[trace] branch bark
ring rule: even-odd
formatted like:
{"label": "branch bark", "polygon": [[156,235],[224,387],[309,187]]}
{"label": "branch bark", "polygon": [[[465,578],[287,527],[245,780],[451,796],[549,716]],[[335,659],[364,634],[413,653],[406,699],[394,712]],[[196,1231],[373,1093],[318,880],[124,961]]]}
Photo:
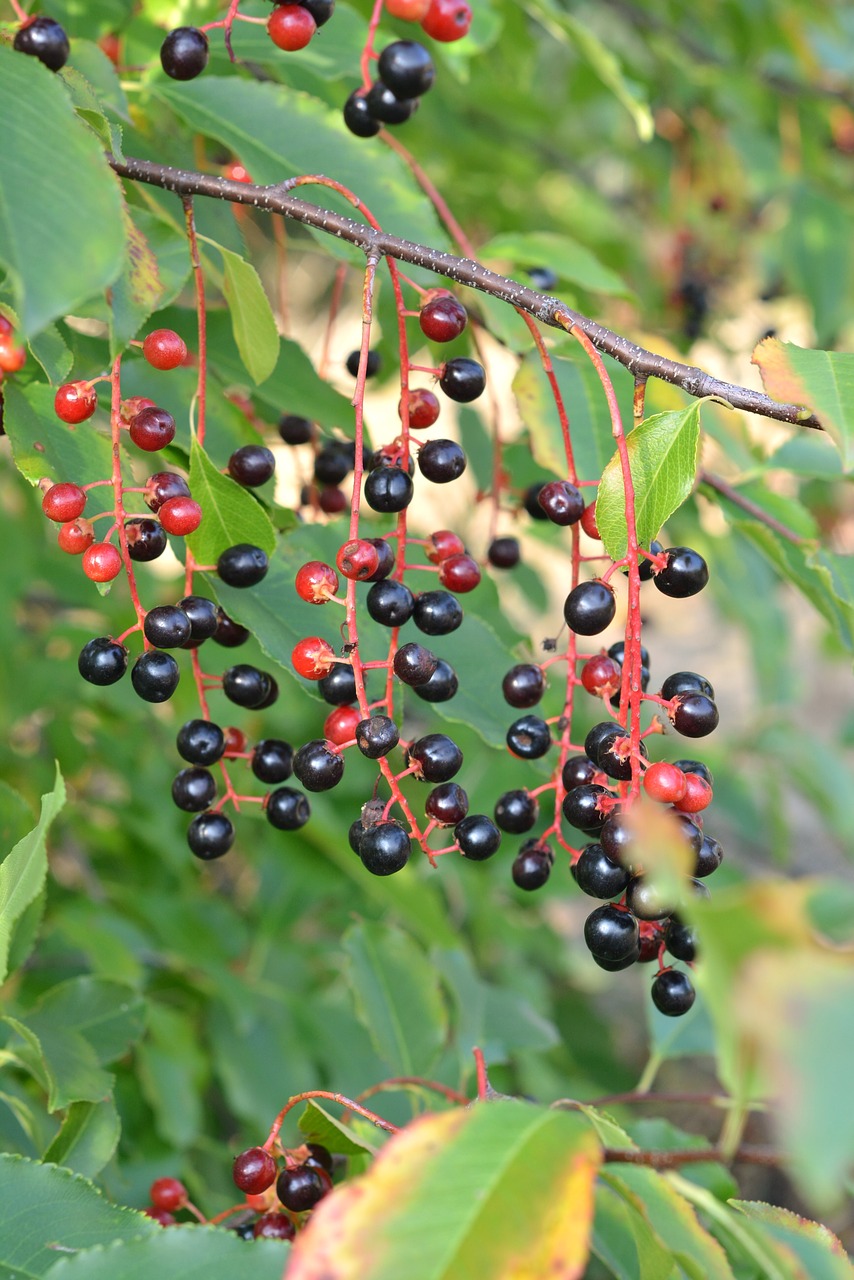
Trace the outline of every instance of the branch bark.
{"label": "branch bark", "polygon": [[564,330],[573,326],[584,332],[596,348],[624,366],[637,379],[657,378],[677,386],[695,398],[715,397],[733,408],[799,426],[822,429],[818,419],[802,405],[778,403],[760,392],[715,378],[698,367],[674,361],[642,347],[553,298],[496,273],[476,261],[402,239],[291,195],[288,182],[269,186],[241,183],[217,176],[173,168],[130,157],[120,161],[110,155],[109,162],[118,175],[129,180],[154,185],[184,197],[202,195],[273,212],[350,243],[368,253],[379,254],[429,270],[526,311],[542,324]]}

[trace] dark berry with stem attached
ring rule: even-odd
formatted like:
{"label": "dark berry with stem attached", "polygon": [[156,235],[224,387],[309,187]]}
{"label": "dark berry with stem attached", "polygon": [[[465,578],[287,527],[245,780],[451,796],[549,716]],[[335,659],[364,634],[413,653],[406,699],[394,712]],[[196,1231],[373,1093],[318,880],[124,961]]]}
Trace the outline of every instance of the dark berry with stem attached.
{"label": "dark berry with stem attached", "polygon": [[229,668],[223,673],[222,682],[223,692],[228,699],[237,705],[250,709],[259,709],[270,704],[268,700],[272,689],[273,679],[270,674],[262,671],[249,664],[239,664]]}
{"label": "dark berry with stem attached", "polygon": [[[642,582],[651,580],[653,576],[653,563],[648,557],[642,556],[639,562],[639,577]],[[650,544],[648,550],[653,555],[660,555],[664,550],[662,544],[654,540]]]}
{"label": "dark berry with stem attached", "polygon": [[[365,374],[367,378],[375,376],[379,371],[382,365],[382,358],[379,352],[375,350],[370,350],[367,356]],[[359,350],[355,350],[348,355],[345,364],[347,371],[355,378],[358,374],[361,354]]]}
{"label": "dark berry with stem attached", "polygon": [[319,484],[328,485],[336,485],[341,483],[353,468],[347,453],[330,443],[316,455],[314,463],[314,478]]}
{"label": "dark berry with stem attached", "polygon": [[715,696],[713,686],[705,677],[697,673],[688,671],[674,673],[667,677],[661,687],[660,696],[668,701],[678,695],[688,693],[699,693],[713,700]]}
{"label": "dark berry with stem attached", "polygon": [[574,876],[579,887],[585,894],[600,899],[607,899],[620,896],[624,892],[629,880],[629,872],[609,857],[598,842],[586,845],[574,866]]}
{"label": "dark berry with stem attached", "polygon": [[393,126],[403,123],[409,119],[417,109],[419,104],[419,99],[401,99],[396,96],[393,91],[380,80],[376,80],[365,97],[370,114],[374,119]]}
{"label": "dark berry with stem attached", "polygon": [[174,79],[184,81],[195,78],[203,72],[207,64],[209,55],[209,44],[206,34],[195,26],[178,27],[171,31],[164,40],[160,50],[161,65],[168,76]]}
{"label": "dark berry with stem attached", "polygon": [[702,737],[712,733],[719,723],[719,713],[712,699],[702,694],[686,694],[678,696],[672,709],[668,711],[668,717],[676,730],[685,737]]}
{"label": "dark berry with stem attached", "polygon": [[131,679],[135,692],[146,701],[158,703],[168,700],[176,690],[179,681],[180,671],[177,663],[171,654],[153,648],[139,656],[131,671]]}
{"label": "dark berry with stem attached", "polygon": [[154,406],[144,408],[132,417],[129,426],[129,435],[134,444],[146,452],[155,452],[170,444],[174,437],[176,428],[174,418],[165,410]]}
{"label": "dark berry with stem attached", "polygon": [[598,784],[585,784],[574,788],[565,795],[562,806],[564,816],[570,825],[582,830],[600,830],[609,816],[598,807],[601,800],[612,795],[606,788]]}
{"label": "dark berry with stem attached", "polygon": [[278,1171],[277,1162],[269,1152],[260,1147],[254,1147],[244,1151],[235,1157],[232,1168],[233,1180],[238,1189],[248,1195],[259,1195],[271,1187],[276,1179]]}
{"label": "dark berry with stem attached", "polygon": [[697,936],[696,929],[677,921],[671,921],[667,927],[665,938],[665,944],[667,949],[674,958],[690,963],[696,959],[697,951]]}
{"label": "dark berry with stem attached", "polygon": [[265,739],[258,742],[253,749],[250,763],[253,774],[261,781],[270,784],[276,784],[284,781],[291,776],[293,769],[293,751],[291,745],[285,741],[274,739]]}
{"label": "dark berry with stem attached", "polygon": [[218,607],[217,616],[217,627],[212,637],[213,641],[223,647],[230,648],[236,648],[247,642],[251,634],[249,630],[229,617],[222,609]]}
{"label": "dark berry with stem attached", "polygon": [[309,1152],[309,1155],[304,1162],[305,1167],[319,1167],[325,1170],[328,1174],[332,1175],[335,1167],[335,1162],[332,1154],[326,1147],[318,1143],[310,1142],[306,1144]]}
{"label": "dark berry with stem attached", "polygon": [[[598,767],[611,778],[627,782],[632,777],[632,759],[628,752],[629,740],[624,730],[617,725],[617,732],[601,742],[597,759]],[[644,742],[640,740],[638,748],[640,757],[646,758],[648,753]]]}
{"label": "dark berry with stem attached", "polygon": [[376,136],[380,130],[380,122],[372,114],[367,98],[361,89],[355,89],[346,100],[343,110],[343,119],[348,130],[356,136],[362,138],[368,138]]}
{"label": "dark berry with stem attached", "polygon": [[171,793],[173,801],[179,809],[195,813],[209,808],[216,798],[217,788],[213,776],[206,768],[192,767],[180,771],[173,780]]}
{"label": "dark berry with stem attached", "polygon": [[518,789],[504,792],[496,802],[494,813],[495,822],[503,831],[513,834],[522,834],[530,830],[536,822],[539,814],[539,807],[537,799],[531,796],[527,790]]}
{"label": "dark berry with stem attached", "polygon": [[14,37],[13,46],[16,51],[35,57],[52,71],[57,72],[64,66],[69,56],[70,50],[69,40],[62,26],[52,18],[41,15],[29,19],[19,28]]}
{"label": "dark berry with stem attached", "polygon": [[296,1230],[293,1221],[284,1213],[272,1212],[261,1215],[254,1223],[251,1228],[251,1239],[271,1239],[291,1241],[295,1238]]}
{"label": "dark berry with stem attached", "polygon": [[177,473],[167,472],[158,472],[149,477],[144,487],[143,496],[145,503],[153,513],[157,513],[162,505],[171,499],[179,497],[187,498],[191,496],[187,481]]}
{"label": "dark berry with stem attached", "polygon": [[489,545],[487,552],[487,559],[493,567],[507,570],[515,567],[520,561],[521,553],[518,539],[506,536],[493,539]]}
{"label": "dark berry with stem attached", "polygon": [[239,448],[233,452],[228,461],[228,474],[244,487],[258,487],[267,482],[275,473],[275,455],[267,448],[260,445],[247,445]]}
{"label": "dark berry with stem attached", "polygon": [[176,743],[179,754],[191,764],[207,766],[214,764],[221,758],[225,750],[225,736],[220,726],[208,720],[195,719],[185,723],[178,732]]}
{"label": "dark berry with stem attached", "polygon": [[580,786],[592,783],[595,777],[597,770],[595,763],[586,756],[572,756],[567,759],[562,770],[562,782],[565,790],[569,791]]}
{"label": "dark berry with stem attached", "polygon": [[578,634],[585,635],[599,634],[612,622],[616,612],[616,603],[613,591],[610,586],[598,579],[579,583],[569,594],[564,604],[564,614],[565,620],[571,629]]}
{"label": "dark berry with stem attached", "polygon": [[192,853],[202,860],[212,860],[227,854],[234,841],[234,826],[226,815],[213,811],[205,811],[192,820],[187,831],[187,840]]}
{"label": "dark berry with stem attached", "polygon": [[419,321],[422,331],[430,340],[440,343],[449,342],[460,336],[466,327],[468,317],[465,307],[450,293],[443,290],[432,294],[423,305],[419,314]]}
{"label": "dark berry with stem attached", "polygon": [[417,460],[420,472],[428,481],[439,484],[451,482],[460,477],[466,469],[467,461],[466,455],[460,445],[453,441],[440,439],[433,439],[424,444],[419,451]]}
{"label": "dark berry with stem attached", "polygon": [[606,855],[612,860],[628,867],[631,862],[632,849],[636,839],[636,833],[635,826],[628,813],[613,812],[603,826],[599,834],[599,841]]}
{"label": "dark berry with stem attached", "polygon": [[517,709],[526,709],[534,706],[541,700],[545,687],[545,675],[540,667],[530,662],[513,666],[505,675],[502,682],[502,690],[505,701],[511,706]]}
{"label": "dark berry with stem attached", "polygon": [[125,529],[130,559],[136,562],[150,562],[162,555],[167,546],[167,536],[160,523],[156,520],[143,518],[135,518],[125,521]]}
{"label": "dark berry with stem attached", "polygon": [[268,795],[265,806],[265,814],[269,823],[277,829],[289,831],[298,830],[307,823],[311,815],[310,803],[303,793],[289,787],[279,787]]}
{"label": "dark berry with stem attached", "polygon": [[333,14],[335,7],[335,0],[298,0],[298,3],[310,13],[315,22],[316,27],[320,27],[330,20]]}
{"label": "dark berry with stem attached", "polygon": [[292,446],[297,446],[310,442],[314,433],[313,423],[307,418],[297,415],[285,414],[280,417],[278,424],[278,431],[283,442]]}
{"label": "dark berry with stem attached", "polygon": [[348,663],[336,663],[322,679],[317,683],[317,687],[324,700],[329,704],[335,706],[343,706],[355,702],[357,697],[355,677],[352,666]]}
{"label": "dark berry with stem attached", "polygon": [[222,552],[217,561],[217,572],[220,579],[228,585],[237,588],[247,588],[258,584],[266,576],[269,566],[268,557],[261,548],[251,544],[236,544]]}
{"label": "dark berry with stem attached", "polygon": [[669,968],[658,974],[652,985],[651,992],[653,1001],[658,1011],[667,1016],[681,1016],[688,1012],[694,1004],[696,993],[687,975],[683,972]]}
{"label": "dark berry with stem attached", "polygon": [[703,878],[712,874],[720,866],[724,856],[723,849],[719,842],[708,835],[704,835],[694,868],[693,876]]}
{"label": "dark berry with stem attached", "polygon": [[398,513],[410,505],[414,492],[412,480],[400,467],[392,465],[382,465],[371,471],[366,478],[364,492],[366,502],[374,510],[380,513]]}
{"label": "dark berry with stem attached", "polygon": [[374,715],[366,719],[360,721],[355,730],[356,743],[361,753],[371,759],[379,759],[385,757],[399,742],[399,731],[393,719],[384,715]]}
{"label": "dark berry with stem attached", "polygon": [[190,620],[179,606],[157,606],[147,612],[143,626],[143,631],[146,639],[157,648],[166,649],[185,646],[191,637],[192,631]]}
{"label": "dark berry with stem attached", "polygon": [[418,594],[414,599],[413,619],[416,627],[425,634],[433,636],[450,634],[460,626],[464,616],[462,607],[454,595],[445,591],[431,591]]}
{"label": "dark berry with stem attached", "polygon": [[485,371],[478,362],[467,357],[456,357],[443,364],[440,370],[439,384],[442,390],[451,400],[461,403],[469,403],[476,399],[483,393],[486,383]]}
{"label": "dark berry with stem attached", "polygon": [[418,97],[430,89],[435,79],[435,68],[428,50],[419,43],[409,40],[399,40],[385,47],[379,55],[378,68],[380,80],[399,98],[406,99]]}
{"label": "dark berry with stem attached", "polygon": [[588,732],[585,738],[584,747],[586,756],[598,766],[601,751],[610,748],[617,738],[625,738],[626,730],[612,719],[595,724]]}
{"label": "dark berry with stem attached", "polygon": [[450,664],[440,659],[434,672],[426,682],[413,687],[413,692],[422,700],[432,703],[439,703],[451,700],[456,694],[458,690],[458,679],[456,673]]}
{"label": "dark berry with stem attached", "polygon": [[374,875],[383,876],[393,874],[401,870],[408,862],[411,850],[411,839],[400,823],[392,820],[377,823],[365,830],[361,838],[358,851],[360,859],[367,870]]}
{"label": "dark berry with stem attached", "polygon": [[427,797],[425,803],[425,815],[440,826],[449,826],[456,825],[467,815],[469,803],[467,794],[461,786],[452,782],[446,782],[433,788]]}
{"label": "dark berry with stem attached", "polygon": [[340,752],[330,743],[322,739],[309,742],[298,749],[293,758],[293,772],[298,781],[309,791],[316,792],[330,790],[340,782],[344,772],[344,759]]}
{"label": "dark berry with stem attached", "polygon": [[463,754],[460,748],[449,736],[438,733],[431,733],[420,738],[411,744],[407,752],[407,765],[414,768],[415,776],[422,780],[435,783],[449,781],[461,768],[463,761]]}
{"label": "dark berry with stem attached", "polygon": [[511,752],[518,757],[526,759],[537,759],[546,754],[551,746],[551,734],[549,726],[542,718],[529,714],[519,718],[511,724],[506,735],[506,742]]}
{"label": "dark berry with stem attached", "polygon": [[127,668],[128,652],[125,647],[109,637],[97,637],[89,641],[82,649],[78,658],[78,669],[81,676],[91,684],[102,687],[114,684],[124,676]]}
{"label": "dark berry with stem attached", "polygon": [[479,814],[469,814],[457,824],[454,830],[454,835],[463,856],[469,860],[482,861],[492,857],[500,846],[502,837],[500,831],[496,825],[488,816]]}
{"label": "dark berry with stem attached", "polygon": [[528,891],[534,891],[544,886],[550,876],[554,860],[551,851],[546,847],[538,845],[536,841],[528,841],[521,849],[514,860],[511,870],[511,875],[514,883],[518,888]]}
{"label": "dark berry with stem attached", "polygon": [[193,595],[185,597],[178,601],[178,606],[189,619],[191,629],[190,643],[196,645],[210,638],[215,634],[218,624],[218,608],[215,602],[205,597]]}
{"label": "dark berry with stem attached", "polygon": [[371,618],[380,624],[389,627],[401,627],[412,617],[415,607],[415,599],[410,589],[403,583],[393,579],[387,579],[375,583],[368,592],[366,598],[366,607]]}
{"label": "dark berry with stem attached", "polygon": [[398,649],[393,660],[393,671],[404,684],[415,686],[425,683],[433,674],[437,668],[439,659],[432,652],[416,642],[409,642]]}
{"label": "dark berry with stem attached", "polygon": [[594,956],[603,960],[618,962],[624,960],[638,949],[639,932],[637,920],[630,912],[611,904],[598,907],[585,921],[584,930],[585,943]]}
{"label": "dark berry with stem attached", "polygon": [[695,595],[706,586],[709,576],[708,567],[704,559],[695,551],[685,546],[665,549],[666,563],[662,569],[652,571],[654,585],[665,595],[676,598],[685,598]]}
{"label": "dark berry with stem attached", "polygon": [[568,481],[552,481],[543,485],[537,496],[537,501],[549,520],[554,524],[564,527],[573,525],[579,521],[584,511],[584,500],[579,489]]}

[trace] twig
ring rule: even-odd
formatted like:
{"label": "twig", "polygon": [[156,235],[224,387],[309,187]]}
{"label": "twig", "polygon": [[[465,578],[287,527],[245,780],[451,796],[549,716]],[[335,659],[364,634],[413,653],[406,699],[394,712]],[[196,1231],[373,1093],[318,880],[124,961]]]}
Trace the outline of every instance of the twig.
{"label": "twig", "polygon": [[715,1162],[724,1164],[745,1163],[775,1167],[783,1162],[782,1155],[772,1149],[752,1146],[740,1146],[730,1156],[713,1147],[669,1150],[640,1150],[631,1148],[619,1149],[604,1148],[603,1162],[614,1164],[629,1164],[651,1168],[661,1171],[678,1168],[686,1164]]}
{"label": "twig", "polygon": [[787,527],[750,499],[746,497],[726,481],[719,477],[701,469],[698,473],[698,482],[716,491],[784,539],[796,545],[801,545],[808,540]]}

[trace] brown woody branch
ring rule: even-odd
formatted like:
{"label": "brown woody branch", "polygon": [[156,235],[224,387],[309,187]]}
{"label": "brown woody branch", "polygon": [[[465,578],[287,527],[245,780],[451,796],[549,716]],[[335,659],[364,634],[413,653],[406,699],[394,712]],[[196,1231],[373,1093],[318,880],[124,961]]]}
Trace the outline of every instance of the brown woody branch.
{"label": "brown woody branch", "polygon": [[379,254],[426,269],[473,288],[523,310],[545,325],[558,328],[578,327],[602,351],[624,366],[637,380],[654,377],[677,386],[695,398],[715,397],[733,408],[806,427],[822,429],[816,417],[802,405],[777,403],[762,393],[715,378],[699,368],[668,359],[638,345],[553,298],[496,273],[476,261],[402,239],[291,195],[288,182],[267,186],[242,183],[216,176],[173,168],[130,157],[121,160],[109,156],[114,171],[126,179],[155,185],[183,197],[201,195],[272,212],[346,241],[368,253]]}
{"label": "brown woody branch", "polygon": [[677,1169],[687,1164],[715,1162],[726,1164],[743,1163],[755,1164],[774,1167],[782,1163],[782,1156],[777,1152],[766,1147],[742,1146],[730,1155],[714,1148],[696,1148],[665,1150],[644,1150],[629,1148],[611,1149],[606,1147],[602,1157],[606,1164],[622,1163],[643,1166],[662,1171]]}

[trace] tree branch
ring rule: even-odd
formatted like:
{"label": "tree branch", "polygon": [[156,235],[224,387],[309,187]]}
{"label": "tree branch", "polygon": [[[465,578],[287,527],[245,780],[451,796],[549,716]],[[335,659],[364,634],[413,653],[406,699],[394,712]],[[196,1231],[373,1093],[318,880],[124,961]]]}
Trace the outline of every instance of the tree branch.
{"label": "tree branch", "polygon": [[639,346],[556,299],[507,278],[474,261],[400,238],[290,195],[288,181],[267,187],[237,182],[217,176],[181,170],[130,157],[120,161],[110,155],[109,161],[116,173],[125,178],[154,185],[182,196],[202,195],[273,212],[353,244],[365,252],[372,252],[427,269],[524,310],[542,324],[565,330],[573,326],[584,332],[598,350],[611,356],[637,379],[654,377],[677,386],[697,399],[713,396],[736,409],[806,427],[822,429],[816,417],[801,405],[777,403],[762,393],[714,378],[699,368],[668,359]]}
{"label": "tree branch", "polygon": [[717,1162],[729,1165],[735,1163],[746,1163],[770,1166],[776,1166],[782,1163],[782,1155],[768,1148],[751,1146],[741,1146],[730,1156],[713,1147],[666,1150],[643,1150],[631,1148],[605,1149],[602,1156],[605,1163],[623,1163],[648,1167],[661,1171],[675,1169],[687,1164]]}

